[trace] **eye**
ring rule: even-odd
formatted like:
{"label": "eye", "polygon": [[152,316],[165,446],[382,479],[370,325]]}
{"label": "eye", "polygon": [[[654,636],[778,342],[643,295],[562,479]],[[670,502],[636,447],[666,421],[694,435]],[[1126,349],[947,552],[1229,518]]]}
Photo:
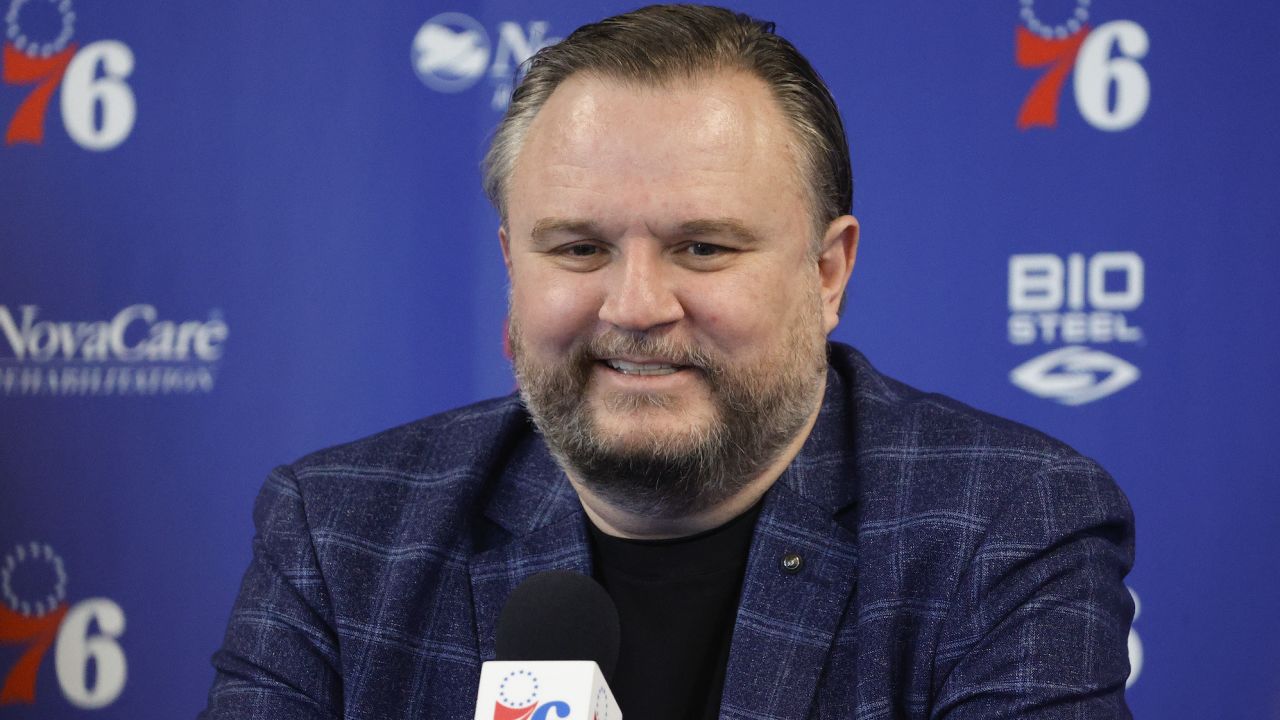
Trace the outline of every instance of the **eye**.
{"label": "eye", "polygon": [[568,256],[581,258],[593,256],[599,252],[599,248],[594,245],[586,243],[577,243],[564,247],[562,252]]}
{"label": "eye", "polygon": [[586,241],[579,241],[564,244],[550,251],[552,255],[572,260],[581,260],[594,258],[601,255],[604,251],[597,243]]}
{"label": "eye", "polygon": [[699,257],[713,257],[726,251],[725,247],[703,242],[695,242],[690,244],[687,248],[689,254]]}
{"label": "eye", "polygon": [[576,272],[587,272],[595,270],[608,263],[610,256],[610,251],[608,247],[595,240],[574,240],[544,251],[548,257],[561,267]]}
{"label": "eye", "polygon": [[692,270],[702,272],[719,270],[731,265],[741,251],[739,248],[698,240],[690,240],[674,248],[673,260]]}

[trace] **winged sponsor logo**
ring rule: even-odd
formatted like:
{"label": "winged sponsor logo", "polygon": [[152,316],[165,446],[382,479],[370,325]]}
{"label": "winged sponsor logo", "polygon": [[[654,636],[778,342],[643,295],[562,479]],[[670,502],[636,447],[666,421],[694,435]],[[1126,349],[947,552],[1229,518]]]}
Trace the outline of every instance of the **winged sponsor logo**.
{"label": "winged sponsor logo", "polygon": [[414,67],[422,81],[432,88],[444,92],[455,92],[468,88],[483,75],[489,60],[489,38],[484,28],[473,19],[460,13],[444,13],[426,22],[414,37],[412,48]]}
{"label": "winged sponsor logo", "polygon": [[491,106],[494,111],[504,111],[514,84],[523,64],[541,48],[558,42],[559,38],[550,35],[550,24],[545,20],[505,20],[497,23],[492,33],[471,16],[458,12],[444,12],[429,19],[416,31],[411,44],[411,58],[414,71],[425,85],[438,92],[457,93],[469,89],[487,75],[492,85]]}
{"label": "winged sponsor logo", "polygon": [[1082,346],[1068,346],[1050,352],[1023,363],[1010,372],[1010,379],[1014,384],[1036,396],[1054,400],[1062,404],[1072,406],[1085,404],[1110,395],[1137,381],[1141,374],[1138,368],[1126,361],[1102,351]]}

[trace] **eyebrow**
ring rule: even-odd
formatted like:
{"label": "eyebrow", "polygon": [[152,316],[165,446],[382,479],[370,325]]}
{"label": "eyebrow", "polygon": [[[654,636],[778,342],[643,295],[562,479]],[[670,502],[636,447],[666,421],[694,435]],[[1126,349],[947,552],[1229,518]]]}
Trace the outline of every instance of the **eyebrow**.
{"label": "eyebrow", "polygon": [[726,236],[744,245],[758,244],[761,239],[758,235],[741,222],[732,218],[715,218],[694,220],[683,223],[679,226],[677,234],[683,238],[694,238],[712,236]]}
{"label": "eyebrow", "polygon": [[[732,218],[714,218],[687,221],[679,225],[675,233],[676,239],[688,239],[712,236],[724,236],[729,237],[744,245],[751,245],[760,243],[760,237],[741,222]],[[535,243],[547,240],[550,235],[562,233],[587,237],[601,237],[603,232],[600,226],[592,221],[579,219],[548,217],[537,220],[531,232],[531,238]]]}
{"label": "eyebrow", "polygon": [[602,233],[599,225],[591,221],[576,219],[548,217],[537,220],[531,232],[531,238],[535,243],[546,241],[549,235],[560,233],[584,236],[599,237]]}

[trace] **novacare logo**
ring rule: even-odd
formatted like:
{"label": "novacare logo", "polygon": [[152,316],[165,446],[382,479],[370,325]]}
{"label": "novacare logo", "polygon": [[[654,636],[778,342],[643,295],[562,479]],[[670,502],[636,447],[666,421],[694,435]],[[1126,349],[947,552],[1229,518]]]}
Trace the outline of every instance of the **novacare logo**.
{"label": "novacare logo", "polygon": [[[181,322],[159,321],[157,309],[152,305],[139,304],[124,308],[108,321],[55,322],[45,320],[37,321],[39,306],[21,305],[17,320],[7,306],[0,305],[0,328],[14,357],[20,361],[46,362],[55,359],[96,361],[115,360],[123,362],[200,360],[212,363],[221,358],[221,345],[230,333],[227,324],[219,319]],[[131,339],[136,334],[144,337]]]}
{"label": "novacare logo", "polygon": [[206,393],[212,391],[215,365],[221,358],[230,331],[226,322],[212,312],[207,320],[170,321],[162,319],[157,308],[146,303],[127,306],[106,320],[70,321],[42,319],[37,305],[0,306],[0,395],[90,395]]}

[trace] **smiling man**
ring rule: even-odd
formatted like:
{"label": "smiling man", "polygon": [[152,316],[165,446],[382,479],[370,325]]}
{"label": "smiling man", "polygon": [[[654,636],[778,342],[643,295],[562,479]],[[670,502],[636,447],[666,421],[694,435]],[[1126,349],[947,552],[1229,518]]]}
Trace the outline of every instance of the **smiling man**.
{"label": "smiling man", "polygon": [[507,213],[500,234],[511,281],[511,347],[527,406],[578,491],[591,521],[605,531],[637,537],[686,535],[724,523],[754,504],[797,453],[818,414],[826,375],[826,334],[832,330],[856,249],[857,222],[845,213],[824,223],[819,235],[792,130],[759,76],[728,66],[700,77],[678,77],[640,87],[582,73],[561,83],[529,124],[502,203]]}
{"label": "smiling man", "polygon": [[310,456],[271,474],[258,501],[256,550],[227,633],[207,718],[470,717],[480,663],[493,657],[495,619],[511,589],[536,572],[564,568],[597,577],[618,605],[623,645],[612,687],[627,718],[947,717],[1127,718],[1123,696],[1130,601],[1122,581],[1132,561],[1132,520],[1124,497],[1098,465],[1039,433],[890,380],[851,348],[826,341],[838,322],[858,243],[846,140],[833,99],[805,59],[767,24],[714,7],[654,6],[587,26],[536,56],[518,87],[486,159],[486,189],[502,217],[499,237],[511,283],[510,338],[521,395],[477,404]]}

